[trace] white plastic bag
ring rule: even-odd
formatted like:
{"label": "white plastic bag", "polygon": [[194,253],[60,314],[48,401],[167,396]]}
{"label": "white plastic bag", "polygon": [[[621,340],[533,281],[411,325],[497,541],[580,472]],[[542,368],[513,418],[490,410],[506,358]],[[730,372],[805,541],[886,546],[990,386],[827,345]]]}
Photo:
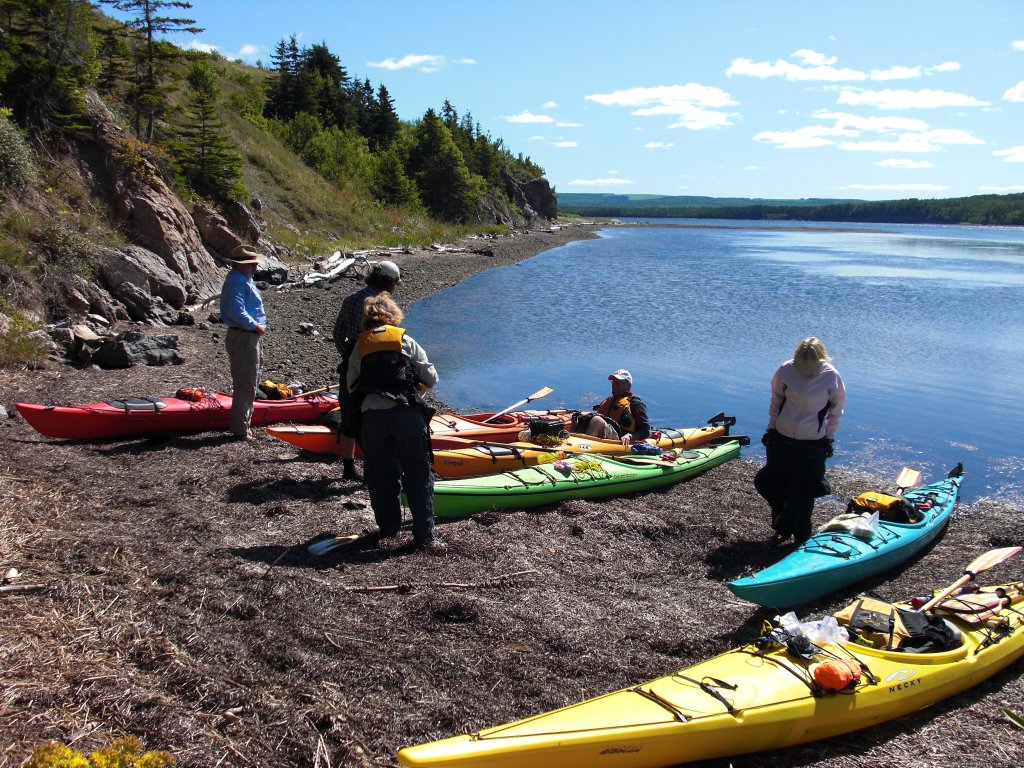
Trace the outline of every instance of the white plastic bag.
{"label": "white plastic bag", "polygon": [[861,514],[858,520],[854,521],[851,531],[852,534],[863,541],[870,541],[877,535],[879,520],[879,513],[876,509],[869,517],[866,513]]}
{"label": "white plastic bag", "polygon": [[800,622],[794,612],[789,612],[783,615],[775,617],[775,621],[791,636],[804,635],[813,643],[818,646],[833,645],[848,641],[849,635],[845,628],[839,626],[838,622],[834,616],[827,616],[819,621]]}

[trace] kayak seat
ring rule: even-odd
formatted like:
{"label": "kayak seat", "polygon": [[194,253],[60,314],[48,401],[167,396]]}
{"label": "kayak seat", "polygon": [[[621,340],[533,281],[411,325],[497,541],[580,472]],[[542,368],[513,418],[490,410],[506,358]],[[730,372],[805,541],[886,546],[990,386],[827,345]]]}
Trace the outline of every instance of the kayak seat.
{"label": "kayak seat", "polygon": [[106,401],[109,406],[123,410],[127,413],[134,411],[158,411],[166,407],[167,404],[163,400],[155,398],[135,398],[123,400],[112,400]]}

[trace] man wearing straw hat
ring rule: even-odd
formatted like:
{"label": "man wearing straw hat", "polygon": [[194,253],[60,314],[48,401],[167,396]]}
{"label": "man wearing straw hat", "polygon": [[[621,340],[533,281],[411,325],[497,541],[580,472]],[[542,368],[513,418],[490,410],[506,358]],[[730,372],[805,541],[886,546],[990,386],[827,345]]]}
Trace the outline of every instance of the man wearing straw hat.
{"label": "man wearing straw hat", "polygon": [[250,426],[261,361],[261,338],[265,332],[267,317],[261,296],[253,280],[261,255],[250,246],[242,244],[232,250],[229,259],[231,269],[223,284],[220,300],[221,319],[227,327],[226,344],[232,379],[232,391],[231,432],[238,440],[252,439]]}

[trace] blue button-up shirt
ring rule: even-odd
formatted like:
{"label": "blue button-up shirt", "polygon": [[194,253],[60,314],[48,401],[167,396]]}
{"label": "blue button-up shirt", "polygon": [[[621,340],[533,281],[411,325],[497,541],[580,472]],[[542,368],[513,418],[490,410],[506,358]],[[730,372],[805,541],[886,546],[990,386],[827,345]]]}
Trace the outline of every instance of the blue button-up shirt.
{"label": "blue button-up shirt", "polygon": [[257,326],[266,327],[267,318],[261,296],[252,279],[237,269],[231,269],[223,283],[220,299],[220,311],[222,320],[227,326],[255,332]]}

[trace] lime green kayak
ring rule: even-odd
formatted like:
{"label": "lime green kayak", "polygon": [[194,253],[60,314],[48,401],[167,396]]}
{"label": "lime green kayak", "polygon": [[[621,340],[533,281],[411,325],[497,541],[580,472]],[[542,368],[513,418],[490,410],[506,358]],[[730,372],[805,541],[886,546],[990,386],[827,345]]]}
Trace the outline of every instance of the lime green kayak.
{"label": "lime green kayak", "polygon": [[458,518],[493,509],[517,509],[555,504],[565,500],[598,498],[644,491],[684,481],[740,455],[740,445],[750,443],[746,437],[726,437],[714,443],[678,452],[675,459],[643,456],[611,457],[597,455],[577,455],[554,462],[486,476],[435,481],[434,504],[435,516],[443,518]]}

